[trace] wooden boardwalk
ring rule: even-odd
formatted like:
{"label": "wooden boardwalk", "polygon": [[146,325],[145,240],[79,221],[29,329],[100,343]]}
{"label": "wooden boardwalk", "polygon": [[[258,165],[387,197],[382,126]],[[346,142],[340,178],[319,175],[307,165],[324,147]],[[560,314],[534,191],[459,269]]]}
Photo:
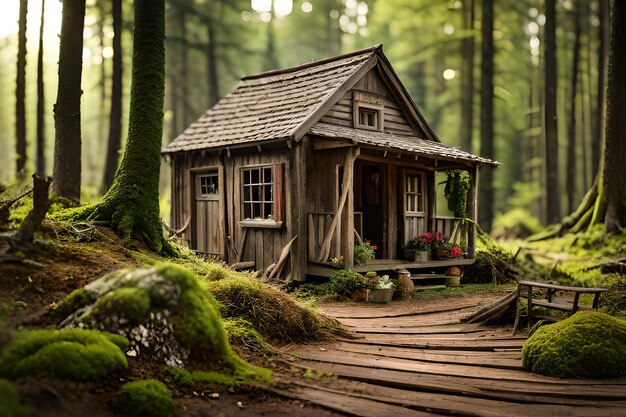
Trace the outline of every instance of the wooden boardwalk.
{"label": "wooden boardwalk", "polygon": [[510,336],[511,329],[461,324],[460,320],[502,295],[483,295],[428,301],[404,301],[381,305],[351,303],[326,305],[321,308],[336,318],[359,337],[322,345],[292,346],[287,351],[290,362],[296,366],[311,368],[333,374],[334,378],[295,379],[274,389],[276,393],[320,405],[348,415],[377,417],[392,416],[559,416],[626,416],[626,378],[609,380],[568,380],[545,377],[527,372],[521,367],[521,349],[525,340],[525,335]]}

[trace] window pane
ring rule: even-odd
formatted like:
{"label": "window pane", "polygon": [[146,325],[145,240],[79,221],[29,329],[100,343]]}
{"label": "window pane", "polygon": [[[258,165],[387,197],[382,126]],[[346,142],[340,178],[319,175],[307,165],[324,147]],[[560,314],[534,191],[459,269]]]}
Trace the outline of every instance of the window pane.
{"label": "window pane", "polygon": [[264,175],[264,183],[271,183],[273,182],[272,173],[272,169],[271,167],[267,167],[263,169]]}
{"label": "window pane", "polygon": [[261,204],[259,203],[252,203],[253,213],[253,214],[252,218],[254,219],[261,218]]}
{"label": "window pane", "polygon": [[267,202],[272,202],[273,200],[272,192],[273,190],[271,185],[265,185],[264,188],[264,201]]}
{"label": "window pane", "polygon": [[250,170],[244,170],[244,184],[250,184]]}
{"label": "window pane", "polygon": [[255,185],[251,187],[252,193],[251,197],[251,201],[261,201],[260,187],[259,185]]}
{"label": "window pane", "polygon": [[256,184],[260,183],[260,174],[259,169],[254,169],[252,170],[251,171],[251,184]]}
{"label": "window pane", "polygon": [[273,203],[265,203],[264,206],[264,218],[272,218],[273,216]]}
{"label": "window pane", "polygon": [[247,203],[244,203],[244,218],[247,219],[252,219],[251,204]]}

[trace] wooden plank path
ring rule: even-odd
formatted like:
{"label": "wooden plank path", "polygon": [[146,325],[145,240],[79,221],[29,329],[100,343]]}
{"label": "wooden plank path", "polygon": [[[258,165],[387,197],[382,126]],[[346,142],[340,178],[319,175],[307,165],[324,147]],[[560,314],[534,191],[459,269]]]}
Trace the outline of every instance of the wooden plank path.
{"label": "wooden plank path", "polygon": [[356,339],[344,339],[328,344],[290,346],[286,358],[293,366],[320,370],[335,376],[304,380],[294,379],[274,388],[275,393],[326,407],[346,415],[363,416],[478,416],[497,417],[530,416],[626,416],[626,378],[607,380],[569,380],[546,377],[525,371],[521,364],[521,349],[525,341],[525,335],[510,336],[510,329],[463,324],[461,320],[502,295],[478,294],[459,298],[428,301],[404,301],[381,305],[350,303],[322,305],[322,310],[336,318],[355,334]]}

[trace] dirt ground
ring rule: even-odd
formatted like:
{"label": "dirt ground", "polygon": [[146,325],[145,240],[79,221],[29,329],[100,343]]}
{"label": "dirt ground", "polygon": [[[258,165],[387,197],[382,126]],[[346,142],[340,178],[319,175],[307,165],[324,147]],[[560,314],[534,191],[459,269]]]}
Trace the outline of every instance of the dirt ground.
{"label": "dirt ground", "polygon": [[[24,258],[25,262],[0,262],[0,309],[4,311],[4,328],[35,327],[53,327],[54,323],[45,314],[50,307],[73,291],[108,272],[140,265],[148,252],[135,242],[121,242],[110,230],[98,228],[98,241],[79,243],[67,237],[59,238],[53,227],[48,223],[44,236]],[[115,415],[115,394],[124,383],[133,380],[155,377],[160,380],[161,366],[129,358],[129,370],[123,375],[94,383],[76,383],[53,380],[30,378],[14,381],[24,402],[33,408],[33,417],[110,417]],[[232,389],[222,387],[207,391],[175,392],[175,416],[283,416],[326,417],[342,415],[311,404],[305,401],[289,399],[271,392],[262,387],[248,387]],[[266,359],[235,347],[239,354],[255,364],[267,367],[273,370],[272,387],[280,387],[282,380],[296,378],[304,371],[279,361],[268,363]],[[0,326],[0,348],[9,339]]]}

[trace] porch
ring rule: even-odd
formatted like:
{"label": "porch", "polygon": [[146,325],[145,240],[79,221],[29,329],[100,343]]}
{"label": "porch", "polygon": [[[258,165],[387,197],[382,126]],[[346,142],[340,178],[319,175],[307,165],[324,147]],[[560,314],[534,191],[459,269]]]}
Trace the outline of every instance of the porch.
{"label": "porch", "polygon": [[[424,262],[415,262],[399,259],[372,259],[364,265],[354,265],[351,269],[360,273],[365,273],[370,271],[381,272],[391,272],[400,269],[427,271],[433,270],[444,269],[454,266],[465,266],[475,264],[475,259],[463,259],[435,260]],[[340,268],[329,263],[319,263],[310,261],[308,267],[308,271],[310,275],[325,277],[329,277],[332,273]]]}

